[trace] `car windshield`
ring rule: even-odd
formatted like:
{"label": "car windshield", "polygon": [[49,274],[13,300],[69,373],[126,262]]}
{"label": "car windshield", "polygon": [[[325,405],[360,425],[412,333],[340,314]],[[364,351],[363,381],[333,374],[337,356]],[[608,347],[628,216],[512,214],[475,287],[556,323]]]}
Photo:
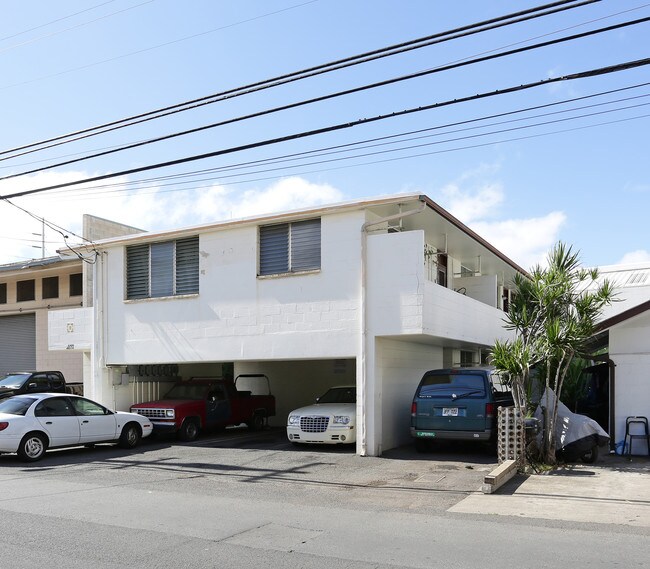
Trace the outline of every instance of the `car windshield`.
{"label": "car windshield", "polygon": [[29,376],[29,374],[7,374],[0,379],[0,388],[17,389],[21,387],[25,381]]}
{"label": "car windshield", "polygon": [[318,403],[356,403],[356,388],[352,387],[341,387],[339,388],[333,388],[327,391],[323,396],[318,399]]}
{"label": "car windshield", "polygon": [[177,384],[163,397],[168,400],[178,399],[199,400],[207,398],[207,386],[203,385],[189,384],[186,385],[182,384]]}
{"label": "car windshield", "polygon": [[485,381],[483,375],[479,374],[469,374],[434,374],[425,376],[420,384],[419,393],[419,397],[449,397],[453,395],[457,397],[483,397],[486,395],[485,388]]}
{"label": "car windshield", "polygon": [[38,398],[27,396],[15,396],[0,401],[0,413],[24,416],[29,408]]}

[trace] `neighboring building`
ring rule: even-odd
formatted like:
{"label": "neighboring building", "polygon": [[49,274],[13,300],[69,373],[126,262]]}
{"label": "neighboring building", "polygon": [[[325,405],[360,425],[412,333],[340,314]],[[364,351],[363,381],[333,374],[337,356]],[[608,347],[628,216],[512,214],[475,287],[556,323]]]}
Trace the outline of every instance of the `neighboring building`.
{"label": "neighboring building", "polygon": [[[18,262],[0,266],[0,373],[24,370],[57,370],[62,372],[69,383],[83,382],[83,365],[82,346],[68,342],[63,350],[50,351],[51,335],[47,331],[52,315],[56,318],[64,317],[69,310],[92,305],[92,275],[88,265],[75,254]],[[140,230],[85,214],[83,221],[83,234],[95,239],[132,233]],[[77,325],[89,329],[92,325],[92,312],[90,307],[82,319],[83,312],[75,311]],[[68,340],[75,335],[74,324],[70,323]]]}
{"label": "neighboring building", "polygon": [[[594,366],[592,379],[595,392],[591,406],[602,418],[601,422],[610,434],[612,447],[624,440],[626,417],[640,415],[650,417],[650,263],[609,266],[599,268],[599,282],[606,278],[614,285],[618,300],[606,308],[591,346],[593,351],[604,350],[603,363]],[[647,451],[643,442],[637,442],[632,450]]]}
{"label": "neighboring building", "polygon": [[48,315],[50,311],[82,307],[83,291],[82,262],[76,257],[72,260],[63,260],[59,256],[8,264],[0,266],[0,373],[24,370],[61,370],[68,382],[82,382],[82,360],[80,355],[70,352],[52,352],[48,350]]}
{"label": "neighboring building", "polygon": [[[158,395],[165,381],[176,378],[264,373],[269,377],[279,412],[270,424],[283,427],[289,410],[308,404],[332,385],[356,384],[358,389],[357,418],[357,453],[373,456],[409,441],[410,402],[419,380],[425,370],[451,365],[481,363],[495,340],[511,337],[503,327],[503,309],[508,300],[508,284],[521,268],[424,195],[408,194],[105,240],[93,244],[98,257],[94,267],[95,294],[91,376],[83,384],[86,394],[120,410]],[[75,325],[73,313],[53,326],[61,335],[57,345],[66,346],[65,329]]]}

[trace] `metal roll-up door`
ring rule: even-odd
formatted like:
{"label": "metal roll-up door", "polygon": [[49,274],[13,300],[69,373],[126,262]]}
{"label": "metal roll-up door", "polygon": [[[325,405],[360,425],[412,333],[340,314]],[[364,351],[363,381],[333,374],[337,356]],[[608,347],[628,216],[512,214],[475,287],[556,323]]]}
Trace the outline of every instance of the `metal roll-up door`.
{"label": "metal roll-up door", "polygon": [[0,317],[0,372],[5,373],[9,371],[34,370],[36,366],[35,314],[19,315]]}

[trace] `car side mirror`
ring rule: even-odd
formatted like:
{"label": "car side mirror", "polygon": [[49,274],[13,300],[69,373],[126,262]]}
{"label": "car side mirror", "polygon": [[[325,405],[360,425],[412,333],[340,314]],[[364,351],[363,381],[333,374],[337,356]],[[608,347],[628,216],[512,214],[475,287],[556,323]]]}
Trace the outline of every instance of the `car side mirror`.
{"label": "car side mirror", "polygon": [[35,389],[37,388],[37,384],[35,383],[29,383],[27,387],[27,389]]}

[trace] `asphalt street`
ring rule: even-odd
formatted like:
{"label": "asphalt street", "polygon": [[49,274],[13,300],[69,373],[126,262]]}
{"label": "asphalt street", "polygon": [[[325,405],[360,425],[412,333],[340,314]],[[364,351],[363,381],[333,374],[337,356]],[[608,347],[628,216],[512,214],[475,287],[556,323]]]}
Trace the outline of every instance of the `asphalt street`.
{"label": "asphalt street", "polygon": [[27,465],[11,455],[0,456],[0,510],[3,522],[0,534],[0,569],[49,568],[250,568],[466,568],[503,566],[556,567],[563,565],[598,567],[646,567],[650,549],[650,464],[647,459],[635,459],[634,463],[602,461],[595,466],[574,468],[552,475],[515,478],[495,496],[480,493],[482,478],[496,466],[489,452],[475,447],[449,447],[419,456],[409,447],[388,452],[383,458],[357,457],[351,449],[290,446],[280,430],[258,434],[231,430],[187,444],[179,444],[173,439],[151,440],[131,452],[107,445],[50,452],[41,462]]}

